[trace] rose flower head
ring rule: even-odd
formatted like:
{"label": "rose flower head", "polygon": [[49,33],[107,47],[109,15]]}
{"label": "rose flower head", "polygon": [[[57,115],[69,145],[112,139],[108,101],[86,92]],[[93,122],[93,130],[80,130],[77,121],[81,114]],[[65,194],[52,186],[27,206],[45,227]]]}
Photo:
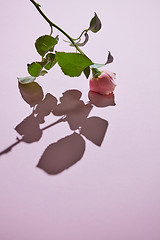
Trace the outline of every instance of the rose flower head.
{"label": "rose flower head", "polygon": [[99,71],[98,69],[94,68],[93,67],[92,72],[93,76],[92,77],[90,80],[89,85],[90,83],[90,90],[94,92],[96,92],[103,95],[107,95],[111,94],[114,90],[116,86],[116,84],[114,80],[116,78],[116,74],[107,70],[103,71]]}

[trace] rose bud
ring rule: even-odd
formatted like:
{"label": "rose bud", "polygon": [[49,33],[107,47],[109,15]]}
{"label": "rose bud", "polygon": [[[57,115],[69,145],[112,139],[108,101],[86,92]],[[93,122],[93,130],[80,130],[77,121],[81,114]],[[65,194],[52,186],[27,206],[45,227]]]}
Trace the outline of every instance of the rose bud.
{"label": "rose bud", "polygon": [[114,90],[116,86],[116,85],[114,80],[116,76],[116,74],[106,70],[101,72],[98,69],[94,68],[92,70],[93,76],[90,80],[89,85],[90,83],[90,90],[94,92],[96,92],[103,95],[107,95],[111,94]]}

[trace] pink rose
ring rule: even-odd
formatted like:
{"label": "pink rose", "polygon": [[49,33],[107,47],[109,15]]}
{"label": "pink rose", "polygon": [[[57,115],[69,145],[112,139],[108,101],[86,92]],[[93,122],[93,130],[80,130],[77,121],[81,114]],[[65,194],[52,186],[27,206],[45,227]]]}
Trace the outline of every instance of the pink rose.
{"label": "pink rose", "polygon": [[96,92],[103,95],[107,95],[111,94],[114,90],[116,86],[114,79],[115,79],[116,75],[116,74],[106,70],[107,71],[98,72],[101,73],[97,76],[99,77],[95,77],[93,73],[93,77],[90,80],[90,90],[94,92]]}

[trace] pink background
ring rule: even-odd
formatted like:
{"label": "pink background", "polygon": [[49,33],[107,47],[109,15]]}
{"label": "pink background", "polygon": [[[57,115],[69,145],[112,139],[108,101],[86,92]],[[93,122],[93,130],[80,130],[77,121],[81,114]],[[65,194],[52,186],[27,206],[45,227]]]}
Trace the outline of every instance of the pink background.
{"label": "pink background", "polygon": [[[29,144],[21,142],[9,152],[0,156],[0,239],[5,240],[50,240],[54,239],[59,240],[86,240],[90,239],[95,240],[160,240],[159,224],[160,220],[160,192],[159,188],[160,182],[159,170],[160,166],[159,140],[160,124],[160,81],[159,77],[160,57],[160,19],[159,14],[160,4],[159,0],[124,0],[100,1],[83,0],[79,2],[70,0],[65,1],[39,0],[43,10],[49,18],[62,27],[73,37],[77,37],[81,31],[87,27],[95,11],[103,23],[103,29],[97,34],[90,33],[90,42],[82,49],[93,61],[103,63],[106,59],[107,51],[110,50],[116,60],[105,68],[117,73],[117,86],[115,92],[115,98],[116,106],[112,106],[101,108],[94,106],[88,117],[99,117],[109,123],[102,145],[98,146],[84,137],[85,147],[84,155],[77,163],[58,174],[50,175],[41,169],[36,167],[43,153],[48,146],[73,133],[68,124],[63,122],[45,130],[39,141]],[[35,40],[40,36],[50,32],[48,25],[42,18],[29,0],[2,1],[0,11],[1,35],[0,41],[1,45],[1,98],[0,151],[2,151],[14,143],[19,134],[13,129],[31,113],[32,109],[21,97],[17,82],[17,77],[27,76],[26,64],[40,59],[34,47]],[[78,78],[71,78],[63,75],[59,67],[55,66],[46,77],[37,79],[45,94],[49,93],[59,99],[66,90],[77,89],[82,93],[82,100],[86,103],[88,99],[88,83],[83,74]],[[60,118],[51,114],[45,118],[45,123],[41,125],[41,129]],[[60,43],[56,49],[60,51],[70,51],[69,47],[61,40],[66,38],[60,34]],[[59,33],[55,29],[55,34]]]}

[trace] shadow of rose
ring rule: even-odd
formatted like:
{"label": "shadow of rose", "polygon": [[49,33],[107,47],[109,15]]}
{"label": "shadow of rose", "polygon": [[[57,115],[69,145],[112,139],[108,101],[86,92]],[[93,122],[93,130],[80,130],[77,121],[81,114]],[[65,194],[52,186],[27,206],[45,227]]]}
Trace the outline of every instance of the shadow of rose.
{"label": "shadow of rose", "polygon": [[[82,93],[78,90],[74,89],[65,91],[59,99],[59,104],[57,98],[48,92],[45,96],[41,87],[38,83],[33,82],[25,85],[19,84],[20,93],[24,101],[32,107],[32,113],[14,128],[21,137],[22,138],[17,138],[17,141],[0,153],[1,155],[10,151],[15,146],[21,142],[32,143],[40,140],[45,130],[61,122],[67,122],[71,130],[71,134],[62,138],[56,142],[50,144],[44,151],[37,165],[37,167],[43,170],[47,173],[53,175],[60,173],[66,169],[67,169],[82,159],[85,151],[86,139],[98,146],[101,146],[108,127],[108,121],[96,116],[88,117],[94,107],[101,107],[115,106],[114,97],[113,93],[107,96],[101,95],[90,91],[88,95],[89,100],[86,104],[82,99],[81,101]],[[45,123],[45,117],[51,114],[61,118],[47,126],[40,128],[40,124]]]}

